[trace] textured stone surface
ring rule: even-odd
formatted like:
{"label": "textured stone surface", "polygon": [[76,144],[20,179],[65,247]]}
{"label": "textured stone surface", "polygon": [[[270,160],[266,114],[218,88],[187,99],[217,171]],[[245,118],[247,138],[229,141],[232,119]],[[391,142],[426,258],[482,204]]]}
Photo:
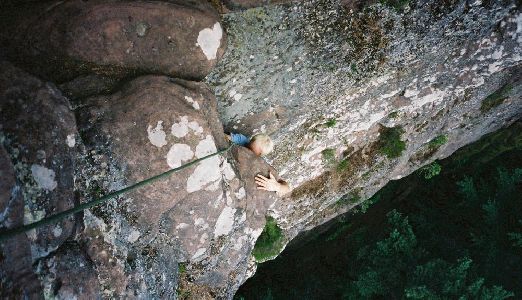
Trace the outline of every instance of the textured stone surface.
{"label": "textured stone surface", "polygon": [[[77,131],[75,118],[68,101],[53,84],[44,82],[5,62],[0,62],[0,116],[1,140],[10,157],[15,169],[18,187],[23,197],[23,223],[30,223],[74,206],[74,184],[73,180],[76,158],[76,142],[79,137]],[[45,226],[27,233],[31,242],[32,258],[35,260],[53,251],[63,243],[72,232],[74,223],[71,216],[54,225]]]}
{"label": "textured stone surface", "polygon": [[[0,243],[0,297],[5,298],[15,297],[20,298],[24,295],[32,299],[36,299],[42,296],[40,284],[35,274],[32,269],[32,265],[30,243],[25,235],[18,235],[9,240]],[[12,228],[23,224],[24,210],[23,198],[20,189],[16,184],[15,172],[9,156],[5,149],[0,144],[0,226],[3,228]]]}
{"label": "textured stone surface", "polygon": [[[262,230],[268,209],[275,201],[275,195],[255,189],[253,178],[258,172],[267,175],[269,168],[264,161],[245,148],[236,149],[229,154],[213,157],[161,180],[85,213],[84,239],[102,282],[104,295],[108,297],[126,296],[161,297],[172,297],[177,286],[176,270],[178,263],[186,263],[186,273],[182,274],[185,289],[197,290],[206,289],[212,297],[231,295],[245,276],[249,262],[248,258],[254,242]],[[156,76],[144,76],[125,84],[117,93],[84,100],[86,105],[78,109],[79,127],[88,152],[79,182],[86,196],[94,196],[99,191],[108,192],[158,174],[227,147],[221,125],[218,119],[215,98],[204,84]],[[154,272],[148,271],[151,265]]]}
{"label": "textured stone surface", "polygon": [[226,44],[224,32],[221,27],[219,16],[205,1],[194,1],[197,5],[181,1],[168,2],[124,1],[84,1],[77,0],[35,4],[29,4],[21,8],[15,8],[18,13],[3,12],[0,35],[10,57],[15,58],[20,64],[28,66],[45,77],[60,81],[71,79],[79,74],[91,72],[102,74],[120,76],[130,74],[158,73],[191,79],[201,79],[209,72],[223,53]]}
{"label": "textured stone surface", "polygon": [[[229,42],[226,55],[206,80],[215,90],[224,127],[248,134],[262,132],[271,134],[277,147],[267,160],[295,187],[291,200],[278,205],[273,209],[288,239],[349,209],[369,197],[390,180],[400,178],[433,161],[447,156],[460,147],[519,118],[522,112],[520,77],[521,71],[522,16],[519,3],[515,1],[449,1],[441,2],[421,1],[406,3],[405,7],[393,7],[361,1],[335,1],[321,0],[252,9],[224,16]],[[406,148],[398,158],[390,159],[379,153],[379,135],[383,127],[402,127]],[[497,91],[502,95],[490,110],[481,109],[485,100]],[[447,137],[447,143],[435,149],[428,143],[442,134]],[[344,167],[338,167],[343,160],[347,161]]]}

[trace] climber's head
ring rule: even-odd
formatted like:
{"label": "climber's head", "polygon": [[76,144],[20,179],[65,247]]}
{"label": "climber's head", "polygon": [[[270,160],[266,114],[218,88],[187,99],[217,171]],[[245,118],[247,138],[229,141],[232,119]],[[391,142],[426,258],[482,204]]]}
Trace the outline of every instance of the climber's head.
{"label": "climber's head", "polygon": [[273,142],[269,136],[265,134],[257,134],[252,137],[247,147],[257,155],[260,156],[264,156],[268,154],[272,151],[274,146]]}

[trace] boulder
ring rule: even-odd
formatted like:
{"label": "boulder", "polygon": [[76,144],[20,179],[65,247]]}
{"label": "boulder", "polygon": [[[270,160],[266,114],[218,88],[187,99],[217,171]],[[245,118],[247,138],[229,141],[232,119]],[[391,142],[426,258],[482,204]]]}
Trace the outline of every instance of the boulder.
{"label": "boulder", "polygon": [[3,45],[11,59],[46,78],[50,78],[59,82],[70,80],[82,74],[91,73],[113,76],[122,76],[149,73],[170,75],[181,78],[198,79],[205,77],[223,54],[226,45],[225,36],[218,14],[206,1],[173,2],[121,1],[87,1],[75,0],[36,4],[29,4],[3,12],[0,34]]}
{"label": "boulder", "polygon": [[[14,166],[16,179],[24,199],[23,216],[24,224],[30,223],[59,212],[73,207],[75,202],[74,187],[74,174],[78,136],[75,117],[70,108],[68,100],[50,83],[46,83],[5,62],[0,62],[0,132],[3,144]],[[31,242],[32,259],[35,260],[46,255],[59,247],[71,234],[75,219],[71,216],[55,224],[45,226],[29,231],[27,235]]]}
{"label": "boulder", "polygon": [[[26,236],[21,234],[8,240],[0,242],[0,297],[4,299],[11,298],[23,298],[24,296],[33,299],[37,299],[42,297],[41,288],[40,284],[32,268],[32,264],[30,244]],[[20,188],[16,183],[15,171],[8,154],[0,144],[0,230],[12,228],[23,225],[24,215],[24,205],[22,193]]]}
{"label": "boulder", "polygon": [[[268,210],[276,201],[275,194],[255,189],[254,175],[261,173],[268,177],[269,170],[275,173],[264,161],[244,147],[234,147],[230,152],[213,157],[125,195],[116,200],[89,210],[85,215],[83,237],[101,278],[113,279],[102,288],[110,291],[107,295],[113,297],[121,296],[130,291],[136,295],[153,298],[152,291],[167,298],[175,292],[176,284],[167,286],[159,278],[172,278],[172,282],[177,282],[177,274],[172,272],[180,262],[186,264],[186,273],[180,274],[183,280],[190,277],[190,285],[210,289],[214,295],[233,295],[232,283],[236,288],[245,276],[252,247],[263,228]],[[80,131],[88,151],[95,154],[95,160],[90,166],[88,162],[79,176],[85,197],[95,197],[99,188],[106,193],[159,174],[228,147],[217,113],[215,98],[205,84],[158,76],[144,76],[128,82],[115,94],[86,99],[77,112]],[[231,281],[231,273],[239,278]],[[153,274],[148,270],[155,265]]]}

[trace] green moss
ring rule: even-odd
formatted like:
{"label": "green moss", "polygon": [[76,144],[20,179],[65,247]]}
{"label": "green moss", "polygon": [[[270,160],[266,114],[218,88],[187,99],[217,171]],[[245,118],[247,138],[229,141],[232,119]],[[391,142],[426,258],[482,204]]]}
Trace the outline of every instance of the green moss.
{"label": "green moss", "polygon": [[388,116],[388,118],[394,119],[398,117],[398,111],[395,111],[391,112]]}
{"label": "green moss", "polygon": [[324,125],[329,128],[330,128],[334,127],[337,123],[337,120],[334,118],[330,118]]}
{"label": "green moss", "polygon": [[491,94],[482,101],[480,109],[483,112],[487,112],[493,108],[503,103],[505,99],[509,98],[508,97],[508,93],[514,88],[511,84],[507,84],[502,87],[493,93]]}
{"label": "green moss", "polygon": [[281,228],[277,224],[274,218],[267,216],[266,219],[266,224],[261,234],[257,240],[252,253],[257,262],[262,262],[279,254],[283,247],[283,234]]}
{"label": "green moss", "polygon": [[330,165],[331,163],[332,165],[335,161],[335,151],[334,149],[326,148],[328,149],[324,149],[321,153],[322,153],[323,162]]}
{"label": "green moss", "polygon": [[178,266],[178,270],[180,277],[184,275],[186,272],[186,264],[184,263],[179,263]]}
{"label": "green moss", "polygon": [[406,143],[400,139],[404,131],[401,126],[399,126],[389,128],[385,127],[381,128],[380,138],[378,142],[378,149],[381,154],[385,155],[389,158],[394,158],[399,157],[406,147]]}
{"label": "green moss", "polygon": [[337,171],[341,172],[347,170],[349,168],[350,164],[348,159],[347,158],[342,160],[337,164]]}
{"label": "green moss", "polygon": [[446,142],[447,144],[448,139],[446,135],[439,135],[433,139],[428,143],[428,147],[431,149],[436,149],[445,144]]}

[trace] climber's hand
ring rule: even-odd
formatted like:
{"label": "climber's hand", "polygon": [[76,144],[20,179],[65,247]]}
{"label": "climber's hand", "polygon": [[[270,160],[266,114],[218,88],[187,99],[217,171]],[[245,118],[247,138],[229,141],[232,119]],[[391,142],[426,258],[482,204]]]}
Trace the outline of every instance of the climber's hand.
{"label": "climber's hand", "polygon": [[255,178],[255,182],[258,184],[257,188],[261,190],[272,191],[279,192],[281,184],[276,180],[274,176],[270,173],[268,178],[265,177],[261,175],[257,175]]}

